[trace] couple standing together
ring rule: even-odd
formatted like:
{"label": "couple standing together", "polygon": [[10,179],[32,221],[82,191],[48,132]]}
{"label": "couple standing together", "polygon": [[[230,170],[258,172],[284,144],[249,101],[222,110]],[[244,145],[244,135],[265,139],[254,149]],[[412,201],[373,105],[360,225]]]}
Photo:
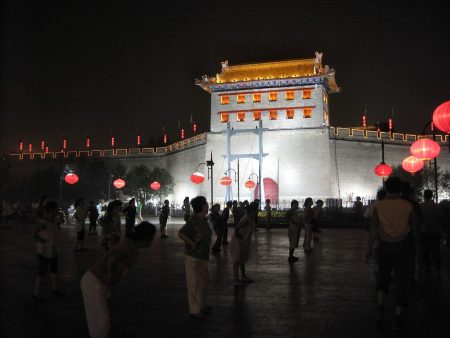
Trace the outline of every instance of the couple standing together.
{"label": "couple standing together", "polygon": [[[187,284],[189,308],[191,316],[195,318],[203,318],[211,311],[210,307],[206,305],[206,294],[208,283],[208,265],[212,232],[206,217],[208,213],[209,207],[205,197],[203,196],[198,196],[191,200],[193,213],[187,220],[185,225],[179,231],[179,237],[185,244],[185,265]],[[254,223],[255,215],[258,208],[257,203],[253,202],[246,208],[246,213],[235,228],[230,244],[230,253],[233,260],[233,269],[234,285],[237,287],[244,286],[254,281],[246,276],[245,265],[249,258],[249,254],[250,240]]]}

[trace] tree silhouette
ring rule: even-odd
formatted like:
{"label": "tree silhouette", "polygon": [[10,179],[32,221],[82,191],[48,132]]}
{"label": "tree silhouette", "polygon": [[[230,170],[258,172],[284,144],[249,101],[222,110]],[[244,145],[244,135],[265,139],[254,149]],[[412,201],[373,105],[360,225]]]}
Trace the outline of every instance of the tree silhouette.
{"label": "tree silhouette", "polygon": [[[417,198],[420,198],[423,192],[423,190],[428,189],[435,190],[434,179],[434,168],[430,166],[430,162],[426,162],[422,170],[414,174],[411,174],[403,169],[401,165],[393,167],[393,171],[391,175],[393,177],[395,176],[399,178],[403,181],[409,182],[414,191]],[[449,191],[450,183],[450,170],[442,171],[438,165],[438,190],[439,196],[448,195]]]}
{"label": "tree silhouette", "polygon": [[[126,185],[123,190],[125,194],[138,198],[144,206],[149,200],[157,199],[158,203],[169,194],[173,193],[174,183],[173,178],[167,170],[159,167],[156,167],[151,170],[145,165],[142,164],[130,170],[126,175]],[[155,191],[150,188],[150,184],[155,181],[159,182],[161,186],[160,190]]]}

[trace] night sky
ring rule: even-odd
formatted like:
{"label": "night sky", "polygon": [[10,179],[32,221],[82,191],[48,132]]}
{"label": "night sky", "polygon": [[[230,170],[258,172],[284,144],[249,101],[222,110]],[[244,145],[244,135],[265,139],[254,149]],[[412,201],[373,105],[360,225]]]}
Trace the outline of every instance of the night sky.
{"label": "night sky", "polygon": [[194,1],[166,1],[155,4],[149,1],[106,2],[84,1],[44,1],[7,1],[3,3],[1,22],[0,154],[17,148],[17,140],[31,141],[36,150],[41,137],[46,140],[51,150],[60,149],[63,135],[69,138],[69,148],[82,147],[87,132],[95,147],[107,147],[112,132],[119,147],[134,146],[137,129],[141,133],[143,142],[159,138],[165,125],[173,141],[177,140],[178,121],[188,129],[191,114],[202,132],[209,129],[210,95],[194,85],[195,78],[220,72],[220,61],[229,60],[229,65],[288,59],[313,58],[316,50],[324,53],[323,62],[336,70],[336,81],[343,91],[330,97],[331,124],[335,126],[356,126],[361,124],[361,117],[366,103],[368,124],[387,119],[394,108],[394,126],[397,131],[419,132],[430,119],[434,108],[450,97],[450,6],[437,6],[428,1],[354,1],[278,1],[274,2]]}

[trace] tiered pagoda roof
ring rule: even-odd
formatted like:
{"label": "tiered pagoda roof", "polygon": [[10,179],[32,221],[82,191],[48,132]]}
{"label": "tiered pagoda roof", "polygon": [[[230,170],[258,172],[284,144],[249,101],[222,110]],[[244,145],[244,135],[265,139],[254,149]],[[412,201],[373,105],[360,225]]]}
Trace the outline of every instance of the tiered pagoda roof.
{"label": "tiered pagoda roof", "polygon": [[196,80],[196,84],[211,93],[211,86],[223,84],[228,84],[268,80],[280,80],[302,78],[325,77],[330,91],[333,92],[338,92],[339,88],[336,83],[335,78],[335,71],[327,66],[323,67],[321,61],[322,57],[322,53],[316,53],[316,58],[268,62],[238,65],[229,66],[228,61],[222,62],[222,71],[214,77],[203,76],[201,80]]}

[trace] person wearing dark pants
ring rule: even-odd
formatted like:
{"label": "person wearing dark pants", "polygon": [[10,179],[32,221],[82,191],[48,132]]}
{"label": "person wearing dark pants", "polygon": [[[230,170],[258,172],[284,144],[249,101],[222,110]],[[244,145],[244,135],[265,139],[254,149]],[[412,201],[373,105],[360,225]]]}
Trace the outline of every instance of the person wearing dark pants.
{"label": "person wearing dark pants", "polygon": [[96,229],[97,221],[99,214],[98,210],[94,202],[95,201],[90,201],[90,204],[88,209],[89,221],[90,222],[89,229],[89,235],[97,235]]}
{"label": "person wearing dark pants", "polygon": [[160,227],[160,238],[166,238],[168,237],[167,232],[167,223],[170,212],[169,200],[165,200],[163,206],[161,207],[159,219]]}
{"label": "person wearing dark pants", "polygon": [[36,241],[36,251],[39,264],[39,271],[35,281],[35,287],[33,295],[33,299],[36,301],[42,301],[43,299],[39,294],[41,282],[46,275],[48,270],[48,266],[50,265],[52,292],[53,296],[57,297],[61,297],[65,296],[65,293],[57,290],[56,282],[56,278],[58,271],[58,259],[57,250],[58,234],[61,221],[58,217],[58,207],[56,202],[48,202],[43,208],[43,213],[37,228],[34,234],[34,238]]}
{"label": "person wearing dark pants", "polygon": [[371,221],[371,230],[369,238],[366,257],[368,260],[374,255],[373,250],[373,245],[376,240],[380,241],[377,249],[379,269],[376,286],[378,311],[377,323],[382,326],[384,319],[384,309],[385,299],[388,292],[392,275],[395,288],[395,317],[394,324],[392,328],[396,330],[401,329],[402,325],[402,313],[404,308],[407,304],[408,296],[408,288],[412,256],[414,248],[413,229],[416,223],[416,217],[411,203],[401,198],[400,194],[402,181],[396,177],[392,177],[386,180],[385,185],[387,192],[387,197],[384,199],[375,203],[372,214]]}
{"label": "person wearing dark pants", "polygon": [[439,206],[432,200],[433,196],[433,192],[428,189],[424,191],[424,202],[420,204],[422,218],[419,229],[420,229],[421,256],[422,266],[426,273],[431,273],[431,262],[432,260],[436,272],[440,274],[441,268],[440,238],[443,228],[444,221],[442,212]]}
{"label": "person wearing dark pants", "polygon": [[135,225],[135,221],[137,213],[136,208],[135,198],[132,198],[127,205],[124,210],[126,227],[126,233],[131,232]]}
{"label": "person wearing dark pants", "polygon": [[223,245],[227,245],[228,243],[228,224],[230,217],[230,212],[232,208],[233,204],[230,200],[226,204],[226,206],[223,211],[221,217],[221,225],[222,233],[221,240]]}

